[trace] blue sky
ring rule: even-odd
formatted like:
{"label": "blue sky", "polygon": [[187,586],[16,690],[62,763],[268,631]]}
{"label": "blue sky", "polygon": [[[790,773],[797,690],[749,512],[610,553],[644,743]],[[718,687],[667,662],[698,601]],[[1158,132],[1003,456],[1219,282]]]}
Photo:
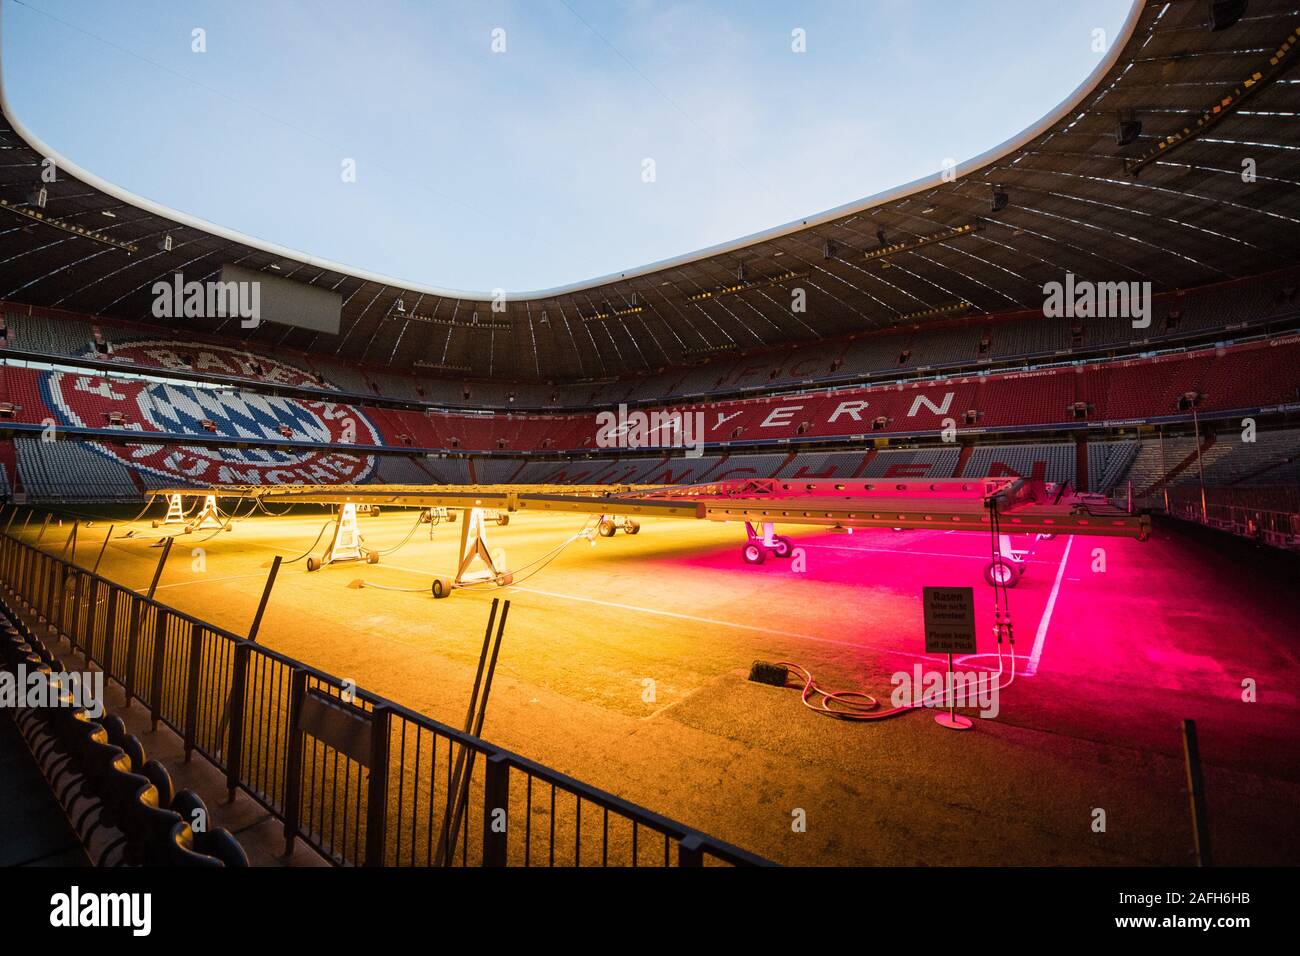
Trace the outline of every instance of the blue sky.
{"label": "blue sky", "polygon": [[[1098,64],[1093,31],[1117,34],[1131,0],[727,0],[448,0],[3,0],[3,69],[7,95],[16,114],[54,149],[111,182],[168,206],[293,249],[412,281],[465,290],[533,291],[600,276],[719,243],[846,203],[938,170],[945,157],[964,160],[1002,142],[1053,109]],[[806,53],[791,51],[794,29],[806,31]],[[205,30],[206,53],[191,50],[194,28]],[[342,162],[356,160],[356,182],[342,182]],[[492,52],[496,29],[504,30],[505,52]],[[654,182],[643,182],[644,160],[654,160]]]}

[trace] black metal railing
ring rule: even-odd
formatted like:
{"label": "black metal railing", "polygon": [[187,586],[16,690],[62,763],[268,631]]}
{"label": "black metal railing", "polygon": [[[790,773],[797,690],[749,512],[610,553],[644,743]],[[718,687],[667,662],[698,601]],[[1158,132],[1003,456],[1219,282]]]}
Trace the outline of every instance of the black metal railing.
{"label": "black metal railing", "polygon": [[224,772],[229,790],[241,789],[283,822],[287,845],[301,838],[334,864],[376,866],[582,866],[763,865],[761,858],[394,703],[116,583],[7,534],[0,534],[0,571],[7,594],[50,625],[136,702],[183,739],[187,755],[196,751]]}

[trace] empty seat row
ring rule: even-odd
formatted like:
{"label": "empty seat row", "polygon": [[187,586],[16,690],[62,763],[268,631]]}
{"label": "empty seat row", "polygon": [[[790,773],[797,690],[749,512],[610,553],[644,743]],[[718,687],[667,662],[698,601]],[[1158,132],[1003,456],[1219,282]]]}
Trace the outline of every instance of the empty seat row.
{"label": "empty seat row", "polygon": [[6,599],[0,599],[0,665],[12,673],[25,672],[29,686],[35,673],[51,688],[45,698],[13,709],[13,718],[84,845],[98,848],[93,857],[97,865],[133,865],[199,867],[248,867],[248,858],[238,841],[226,828],[208,828],[208,808],[192,789],[175,792],[169,772],[161,762],[149,759],[139,738],[129,733],[121,718],[105,710],[94,718],[76,694],[63,662]]}

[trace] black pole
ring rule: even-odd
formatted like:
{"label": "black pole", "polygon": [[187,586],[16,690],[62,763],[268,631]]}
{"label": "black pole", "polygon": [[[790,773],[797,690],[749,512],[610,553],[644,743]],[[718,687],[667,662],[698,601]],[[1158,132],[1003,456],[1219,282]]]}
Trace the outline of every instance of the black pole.
{"label": "black pole", "polygon": [[1182,727],[1188,789],[1193,828],[1193,834],[1198,866],[1208,867],[1212,865],[1212,859],[1208,821],[1200,759],[1198,738],[1195,721],[1191,719],[1184,719]]}

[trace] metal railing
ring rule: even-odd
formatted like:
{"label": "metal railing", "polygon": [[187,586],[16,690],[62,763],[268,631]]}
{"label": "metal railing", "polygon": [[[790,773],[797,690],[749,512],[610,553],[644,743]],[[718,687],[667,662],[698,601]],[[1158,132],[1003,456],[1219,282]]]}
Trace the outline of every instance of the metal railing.
{"label": "metal railing", "polygon": [[1271,487],[1230,486],[1219,488],[1207,488],[1204,501],[1197,489],[1180,487],[1168,490],[1166,494],[1147,496],[1136,504],[1148,510],[1163,511],[1172,517],[1200,524],[1283,549],[1300,550],[1300,490],[1293,487]]}
{"label": "metal railing", "polygon": [[7,534],[0,534],[0,577],[9,595],[47,622],[125,691],[126,699],[146,707],[155,726],[165,724],[183,739],[186,755],[196,751],[225,773],[229,791],[243,790],[282,822],[287,849],[300,838],[337,866],[518,865],[637,866],[762,865],[768,861],[342,681],[330,675],[152,599]]}

